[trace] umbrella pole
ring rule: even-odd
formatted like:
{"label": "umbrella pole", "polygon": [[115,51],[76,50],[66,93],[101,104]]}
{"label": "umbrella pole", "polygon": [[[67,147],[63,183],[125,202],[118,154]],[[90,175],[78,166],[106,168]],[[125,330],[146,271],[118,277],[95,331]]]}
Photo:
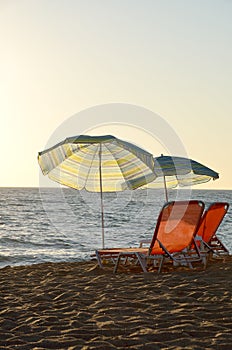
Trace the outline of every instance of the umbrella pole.
{"label": "umbrella pole", "polygon": [[164,180],[164,184],[165,194],[166,202],[168,202],[168,195],[166,181],[165,175],[163,175]]}
{"label": "umbrella pole", "polygon": [[100,142],[99,157],[99,171],[100,185],[100,189],[101,205],[101,214],[102,230],[102,248],[104,249],[105,246],[104,241],[104,215],[103,198],[102,181],[102,175],[101,158],[102,146]]}

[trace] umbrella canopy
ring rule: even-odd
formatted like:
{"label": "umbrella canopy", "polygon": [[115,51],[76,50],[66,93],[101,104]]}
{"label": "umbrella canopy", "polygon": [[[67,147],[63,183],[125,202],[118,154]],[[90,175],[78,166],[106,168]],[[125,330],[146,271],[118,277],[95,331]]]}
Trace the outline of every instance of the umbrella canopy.
{"label": "umbrella canopy", "polygon": [[154,157],[154,165],[155,172],[157,179],[147,185],[146,187],[151,188],[155,188],[160,187],[160,185],[164,186],[165,190],[166,199],[168,201],[167,188],[174,188],[178,186],[189,186],[207,182],[211,180],[211,179],[215,180],[219,178],[219,174],[211,169],[194,160],[183,157],[171,156],[165,156],[161,155],[160,157]]}
{"label": "umbrella canopy", "polygon": [[144,150],[135,145],[110,135],[102,136],[96,136],[81,135],[70,137],[50,148],[38,153],[38,161],[44,175],[48,175],[49,178],[61,184],[80,190],[85,189],[91,192],[99,192],[101,196],[102,230],[102,244],[104,248],[104,231],[103,192],[111,192],[122,191],[128,189],[132,190],[144,185],[154,180],[156,176],[154,172],[154,160],[152,155]]}

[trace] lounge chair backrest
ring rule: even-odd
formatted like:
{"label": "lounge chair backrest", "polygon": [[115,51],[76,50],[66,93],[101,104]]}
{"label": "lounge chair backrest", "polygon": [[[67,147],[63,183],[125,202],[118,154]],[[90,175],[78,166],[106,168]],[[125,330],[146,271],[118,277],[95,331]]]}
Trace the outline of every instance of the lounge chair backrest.
{"label": "lounge chair backrest", "polygon": [[195,200],[191,200],[189,201],[175,201],[165,204],[160,213],[158,219],[156,227],[154,233],[153,238],[150,245],[150,254],[164,254],[164,251],[160,248],[159,240],[165,248],[171,253],[178,252],[186,248],[191,244],[199,226],[200,221],[204,210],[204,202]]}
{"label": "lounge chair backrest", "polygon": [[196,235],[202,237],[203,241],[207,243],[209,243],[211,239],[215,234],[224,217],[228,210],[229,206],[229,204],[225,202],[215,202],[214,204],[213,202],[205,212],[202,218],[199,228]]}

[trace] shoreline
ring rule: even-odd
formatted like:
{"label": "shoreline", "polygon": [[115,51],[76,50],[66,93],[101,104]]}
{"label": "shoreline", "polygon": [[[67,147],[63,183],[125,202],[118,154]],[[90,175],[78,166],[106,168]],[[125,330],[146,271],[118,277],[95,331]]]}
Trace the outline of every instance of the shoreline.
{"label": "shoreline", "polygon": [[206,270],[177,270],[158,274],[137,272],[112,274],[112,268],[100,269],[95,261],[67,263],[69,262],[46,263],[0,268],[0,347],[16,349],[67,349],[71,350],[78,349],[136,349],[228,349],[232,342],[232,314],[232,281],[231,277],[232,269],[232,255],[222,260],[215,260],[209,263]]}

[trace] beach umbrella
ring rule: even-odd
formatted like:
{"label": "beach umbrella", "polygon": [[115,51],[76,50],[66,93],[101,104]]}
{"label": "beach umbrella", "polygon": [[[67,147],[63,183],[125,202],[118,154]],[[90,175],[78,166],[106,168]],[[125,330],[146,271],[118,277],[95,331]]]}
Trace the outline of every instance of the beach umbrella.
{"label": "beach umbrella", "polygon": [[52,180],[69,187],[79,190],[85,189],[91,192],[99,192],[101,200],[102,245],[104,249],[104,221],[103,192],[112,192],[121,191],[129,189],[132,190],[144,185],[155,179],[154,166],[154,160],[152,155],[146,151],[131,143],[122,140],[110,135],[100,136],[79,135],[79,136],[70,137],[50,148],[38,153],[38,161],[43,174],[48,176]]}
{"label": "beach umbrella", "polygon": [[211,179],[215,180],[219,178],[219,174],[213,170],[198,162],[189,158],[173,156],[166,156],[162,155],[154,158],[154,167],[155,171],[156,179],[144,187],[149,188],[157,188],[164,185],[166,199],[168,202],[168,193],[167,188],[174,188],[178,186],[182,187],[185,186],[189,186],[207,182],[211,180]]}

